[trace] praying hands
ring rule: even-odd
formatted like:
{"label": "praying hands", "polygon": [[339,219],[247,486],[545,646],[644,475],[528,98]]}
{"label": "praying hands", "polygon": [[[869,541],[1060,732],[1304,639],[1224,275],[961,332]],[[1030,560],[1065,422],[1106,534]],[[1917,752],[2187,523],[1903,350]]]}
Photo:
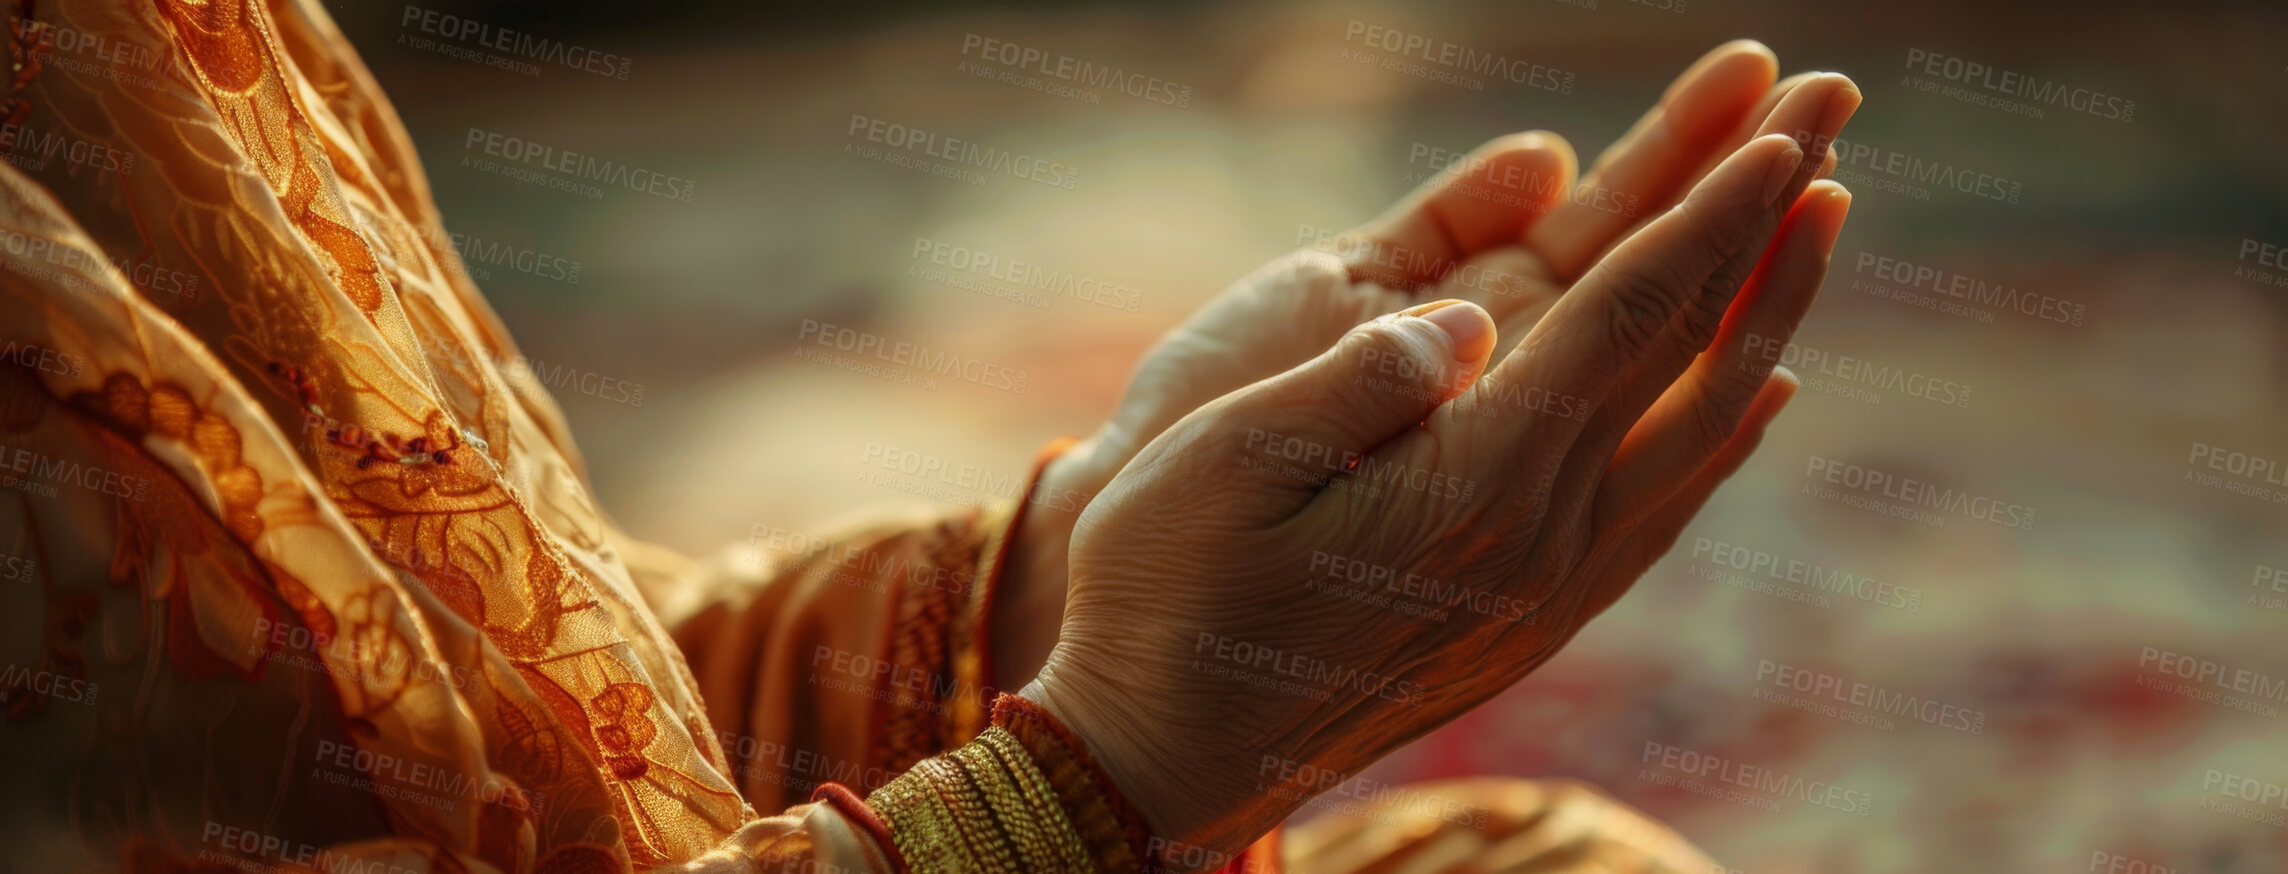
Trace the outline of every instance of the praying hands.
{"label": "praying hands", "polygon": [[[1025,696],[1041,702],[1087,741],[1128,796],[1169,839],[1232,850],[1286,817],[1309,792],[1259,792],[1255,761],[1268,754],[1346,775],[1483,702],[1534,669],[1629,588],[1748,454],[1796,386],[1775,361],[1817,292],[1850,202],[1826,148],[1859,104],[1859,91],[1840,74],[1803,74],[1774,83],[1776,62],[1761,45],[1734,42],[1704,56],[1577,184],[1571,149],[1547,132],[1503,136],[1474,151],[1381,218],[1324,246],[1293,253],[1241,280],[1162,341],[1144,360],[1112,420],[1045,471],[1044,483],[1099,497],[1076,513],[1037,512],[1026,529],[1014,611],[1062,606],[1061,633]],[[1418,584],[1452,619],[1433,623],[1310,583],[1335,562]],[[1025,677],[1049,641],[1039,636],[1004,650],[1005,677]]]}

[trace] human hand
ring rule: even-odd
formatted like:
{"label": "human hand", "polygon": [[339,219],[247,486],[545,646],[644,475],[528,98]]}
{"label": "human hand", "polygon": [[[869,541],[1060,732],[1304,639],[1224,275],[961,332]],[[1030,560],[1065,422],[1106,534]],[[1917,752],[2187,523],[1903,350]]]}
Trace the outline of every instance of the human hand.
{"label": "human hand", "polygon": [[[1165,838],[1233,850],[1277,823],[1313,794],[1291,778],[1264,779],[1257,764],[1266,756],[1347,775],[1498,693],[1547,659],[1664,552],[1709,493],[1754,446],[1763,420],[1793,392],[1791,380],[1767,375],[1817,290],[1850,199],[1839,185],[1820,181],[1792,135],[1759,136],[1725,158],[1678,203],[1611,248],[1497,364],[1497,327],[1484,309],[1465,300],[1429,303],[1355,327],[1318,358],[1201,406],[1151,442],[1085,511],[1072,539],[1070,593],[1060,642],[1026,691],[1086,741],[1123,791]],[[1327,581],[1337,561],[1449,615],[1438,623]]]}
{"label": "human hand", "polygon": [[[1775,83],[1777,64],[1768,47],[1742,39],[1716,48],[1688,67],[1628,133],[1601,154],[1585,179],[1575,184],[1573,150],[1555,134],[1532,131],[1494,139],[1461,158],[1381,217],[1353,231],[1278,258],[1225,290],[1147,352],[1110,421],[1045,467],[1041,482],[1050,494],[1094,496],[1146,444],[1178,419],[1214,398],[1307,361],[1365,320],[1438,298],[1471,300],[1492,314],[1504,335],[1523,336],[1598,257],[1670,206],[1721,159],[1755,135],[1786,132],[1820,155],[1859,103],[1857,89],[1842,75],[1805,73]],[[1014,542],[1010,569],[996,601],[995,661],[999,675],[1014,686],[1035,674],[1055,642],[1065,597],[1069,542],[1082,502],[1043,502],[1029,508]],[[1818,176],[1831,171],[1834,158],[1825,154]]]}

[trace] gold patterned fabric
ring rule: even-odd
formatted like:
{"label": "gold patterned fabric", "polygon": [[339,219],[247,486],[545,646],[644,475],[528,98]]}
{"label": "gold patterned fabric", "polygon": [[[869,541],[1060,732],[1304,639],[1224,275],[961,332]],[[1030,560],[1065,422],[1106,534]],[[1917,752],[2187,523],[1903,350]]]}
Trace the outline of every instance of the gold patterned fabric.
{"label": "gold patterned fabric", "polygon": [[[0,0],[10,65],[0,121],[0,841],[12,870],[397,872],[894,871],[901,849],[959,833],[980,842],[959,865],[917,850],[902,861],[925,871],[1010,864],[1056,871],[1075,859],[1076,839],[1100,869],[1132,867],[1138,830],[1086,759],[1000,731],[983,737],[995,681],[985,644],[994,578],[1018,509],[887,511],[755,561],[695,561],[628,539],[596,509],[561,414],[527,367],[447,242],[419,164],[391,107],[315,0]],[[932,820],[892,800],[927,782],[940,791]],[[845,790],[890,792],[882,802],[894,827]]]}
{"label": "gold patterned fabric", "polygon": [[[9,3],[11,77],[0,142],[0,320],[0,551],[29,569],[0,594],[13,621],[0,673],[7,690],[0,819],[16,858],[40,870],[318,867],[322,870],[601,871],[683,866],[747,871],[772,860],[809,859],[854,871],[886,869],[883,852],[831,808],[785,805],[825,779],[877,784],[957,738],[954,715],[983,707],[901,706],[865,675],[833,688],[800,682],[851,656],[953,666],[970,632],[982,520],[960,513],[885,517],[842,536],[830,555],[777,555],[754,569],[708,569],[625,539],[595,510],[560,414],[528,371],[445,241],[420,168],[390,107],[314,1]],[[897,577],[875,571],[885,556],[945,572]],[[960,577],[960,598],[905,582]],[[710,670],[695,675],[663,616]]]}

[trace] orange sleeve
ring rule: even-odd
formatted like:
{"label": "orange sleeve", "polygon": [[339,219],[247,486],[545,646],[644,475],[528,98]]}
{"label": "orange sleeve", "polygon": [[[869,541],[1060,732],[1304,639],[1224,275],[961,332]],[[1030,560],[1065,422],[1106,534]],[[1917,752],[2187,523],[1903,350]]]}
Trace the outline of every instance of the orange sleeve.
{"label": "orange sleeve", "polygon": [[741,794],[761,810],[808,798],[823,784],[836,783],[870,793],[924,759],[960,746],[985,729],[997,687],[991,659],[990,607],[1006,563],[1007,544],[1030,501],[1012,499],[987,508],[886,509],[815,535],[782,535],[754,543],[753,557],[723,559],[712,565],[677,564],[674,557],[628,549],[641,588],[689,663]]}

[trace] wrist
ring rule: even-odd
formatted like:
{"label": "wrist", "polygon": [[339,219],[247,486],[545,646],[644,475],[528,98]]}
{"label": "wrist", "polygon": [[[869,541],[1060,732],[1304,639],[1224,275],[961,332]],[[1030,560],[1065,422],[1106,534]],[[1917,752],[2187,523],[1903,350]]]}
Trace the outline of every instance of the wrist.
{"label": "wrist", "polygon": [[1173,840],[1189,840],[1194,828],[1187,816],[1191,811],[1212,805],[1201,804],[1206,800],[1180,791],[1184,777],[1163,767],[1174,760],[1167,751],[1154,749],[1152,740],[1133,730],[1139,726],[1140,720],[1094,703],[1069,665],[1047,667],[1015,696],[1031,701],[1063,728],[1092,758],[1095,766],[1115,793],[1151,835]]}
{"label": "wrist", "polygon": [[1125,463],[1105,426],[1087,438],[1075,442],[1043,464],[1027,500],[1031,502],[1011,538],[1009,559],[993,606],[993,644],[998,686],[1010,689],[1030,681],[1045,662],[1059,637],[1069,576],[1068,553],[1072,535],[1082,511]]}
{"label": "wrist", "polygon": [[1201,689],[1183,679],[1182,661],[1170,665],[1162,655],[1169,648],[1151,628],[1130,624],[1114,637],[1095,633],[1095,616],[1078,616],[1081,632],[1060,642],[1038,675],[1018,693],[1061,723],[1093,755],[1099,767],[1149,829],[1161,854],[1213,861],[1236,859],[1258,838],[1272,830],[1315,792],[1266,783],[1264,763],[1296,758],[1283,743],[1266,737],[1248,701],[1200,696]]}

